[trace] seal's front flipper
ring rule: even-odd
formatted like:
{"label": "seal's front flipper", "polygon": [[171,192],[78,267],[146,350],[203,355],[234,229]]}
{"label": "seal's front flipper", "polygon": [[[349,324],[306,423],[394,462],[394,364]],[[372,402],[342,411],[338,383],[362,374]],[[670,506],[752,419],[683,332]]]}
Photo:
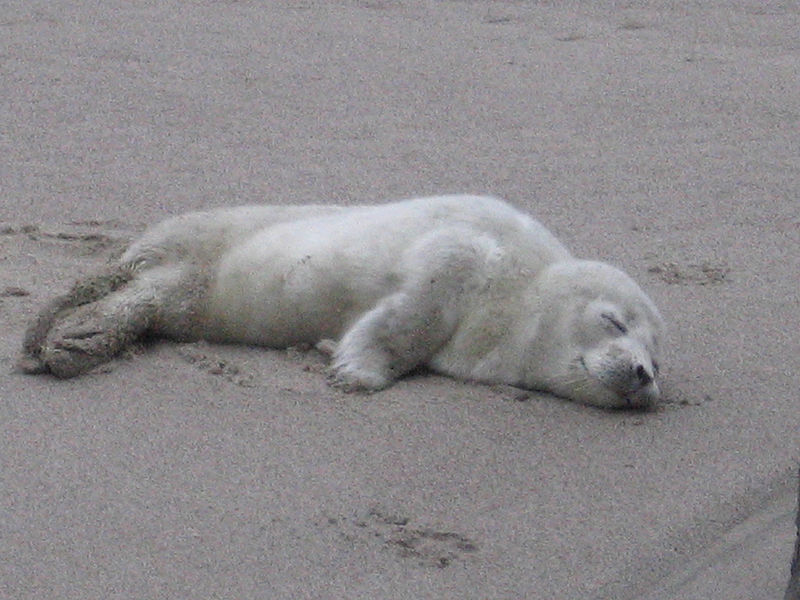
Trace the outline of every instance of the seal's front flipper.
{"label": "seal's front flipper", "polygon": [[486,264],[497,253],[497,245],[487,236],[481,236],[466,227],[448,227],[430,233],[409,249],[403,258],[401,270],[402,282],[398,291],[384,298],[371,310],[364,315],[346,332],[333,353],[331,376],[333,385],[348,390],[377,390],[386,387],[398,378],[425,363],[449,340],[457,327],[463,310],[472,301],[473,293],[484,285],[487,272]]}

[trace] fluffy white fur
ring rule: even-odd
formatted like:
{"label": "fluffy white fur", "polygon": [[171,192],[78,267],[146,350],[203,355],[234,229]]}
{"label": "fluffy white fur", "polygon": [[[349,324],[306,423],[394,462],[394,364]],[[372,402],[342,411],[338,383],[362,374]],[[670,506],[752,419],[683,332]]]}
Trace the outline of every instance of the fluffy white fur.
{"label": "fluffy white fur", "polygon": [[604,263],[576,260],[543,225],[496,198],[469,196],[442,196],[367,207],[285,206],[252,206],[193,213],[167,220],[145,233],[110,270],[83,282],[45,307],[27,332],[19,367],[28,372],[49,372],[62,377],[74,376],[110,358],[139,336],[153,335],[175,339],[246,343],[275,347],[318,343],[332,352],[332,383],[350,390],[378,390],[419,365],[459,378],[543,390],[578,401],[605,407],[649,406],[659,397],[656,356],[663,323],[653,303],[626,274]]}

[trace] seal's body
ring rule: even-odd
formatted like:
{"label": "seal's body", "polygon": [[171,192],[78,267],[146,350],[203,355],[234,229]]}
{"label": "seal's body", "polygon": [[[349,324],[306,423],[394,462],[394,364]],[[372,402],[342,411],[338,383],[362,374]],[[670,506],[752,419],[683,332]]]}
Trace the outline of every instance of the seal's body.
{"label": "seal's body", "polygon": [[332,353],[332,382],[347,389],[377,390],[421,364],[458,378],[543,390],[599,406],[646,406],[658,398],[656,354],[663,325],[656,307],[628,276],[607,264],[574,259],[563,245],[539,223],[498,199],[473,196],[442,196],[367,207],[299,206],[251,206],[192,213],[164,221],[144,234],[109,271],[81,283],[45,307],[27,333],[20,367],[27,372],[49,372],[64,377],[74,376],[110,358],[135,339],[145,334],[176,339],[245,343],[276,347],[315,343]]}

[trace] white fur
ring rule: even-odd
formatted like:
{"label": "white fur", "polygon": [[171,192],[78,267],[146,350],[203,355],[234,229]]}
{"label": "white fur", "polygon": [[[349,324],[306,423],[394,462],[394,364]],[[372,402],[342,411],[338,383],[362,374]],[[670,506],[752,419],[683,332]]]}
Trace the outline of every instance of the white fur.
{"label": "white fur", "polygon": [[[417,366],[426,365],[436,371],[464,379],[504,383],[548,391],[571,399],[602,406],[636,406],[652,404],[658,397],[654,359],[663,325],[657,310],[640,288],[621,271],[601,263],[576,260],[542,225],[498,199],[472,196],[442,196],[367,207],[244,207],[189,214],[168,220],[149,231],[123,255],[122,264],[133,270],[133,281],[98,302],[129,308],[119,319],[128,319],[135,297],[156,306],[154,314],[142,311],[144,325],[134,331],[174,338],[250,343],[274,347],[321,343],[332,350],[333,383],[348,389],[379,390]],[[40,361],[48,368],[48,347],[64,352],[66,335],[63,331],[42,345]],[[63,374],[76,374],[71,366]]]}

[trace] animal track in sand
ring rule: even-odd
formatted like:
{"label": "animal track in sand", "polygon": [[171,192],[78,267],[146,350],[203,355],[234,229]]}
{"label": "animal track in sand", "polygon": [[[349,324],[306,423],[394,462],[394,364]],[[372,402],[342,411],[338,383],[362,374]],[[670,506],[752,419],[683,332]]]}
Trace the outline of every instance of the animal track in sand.
{"label": "animal track in sand", "polygon": [[185,343],[177,346],[177,354],[194,367],[211,375],[219,376],[236,385],[243,387],[256,387],[253,374],[244,371],[232,361],[221,358],[214,353],[211,344],[202,342]]}
{"label": "animal track in sand", "polygon": [[68,224],[70,230],[54,231],[43,230],[39,225],[31,224],[17,226],[9,225],[0,225],[0,235],[22,235],[34,241],[53,241],[65,244],[74,249],[77,254],[83,256],[94,256],[107,253],[111,258],[121,255],[130,240],[116,237],[92,230],[101,227],[117,227],[115,223],[111,222],[89,221],[75,221]]}
{"label": "animal track in sand", "polygon": [[647,270],[663,281],[670,284],[697,285],[714,285],[723,283],[728,280],[730,269],[727,264],[705,261],[698,264],[686,264],[680,265],[674,262],[666,262],[649,266]]}
{"label": "animal track in sand", "polygon": [[471,539],[459,533],[438,530],[430,527],[416,527],[411,524],[411,518],[380,508],[372,508],[364,516],[353,519],[328,518],[327,525],[340,528],[342,537],[350,541],[362,539],[379,541],[383,547],[392,550],[401,558],[413,561],[420,567],[443,569],[458,561],[464,560],[478,551],[478,545]]}

